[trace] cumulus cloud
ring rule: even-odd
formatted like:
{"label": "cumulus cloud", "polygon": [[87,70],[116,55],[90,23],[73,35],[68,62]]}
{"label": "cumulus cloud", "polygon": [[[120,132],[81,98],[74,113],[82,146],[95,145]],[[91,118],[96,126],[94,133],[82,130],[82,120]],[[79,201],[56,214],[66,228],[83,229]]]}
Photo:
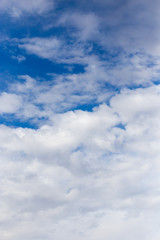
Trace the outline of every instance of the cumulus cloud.
{"label": "cumulus cloud", "polygon": [[[160,92],[159,85],[155,86],[155,85],[148,88],[140,88],[133,91],[131,90],[126,89],[122,91],[120,95],[118,95],[111,99],[111,106],[119,112],[124,122],[128,122],[129,121],[138,115],[148,113],[150,112],[151,116],[153,114],[157,114],[159,107],[159,96]],[[126,105],[126,101],[127,99],[127,103]]]}
{"label": "cumulus cloud", "polygon": [[[1,125],[0,129],[1,173],[1,223],[4,227],[0,230],[4,239],[13,240],[22,238],[27,239],[43,238],[51,240],[53,236],[57,239],[65,239],[66,234],[77,239],[95,239],[99,236],[101,240],[108,238],[112,240],[123,238],[131,239],[142,237],[150,240],[149,236],[158,240],[159,226],[158,228],[159,214],[158,207],[160,199],[159,194],[159,114],[158,100],[159,96],[159,86],[140,90],[127,90],[131,93],[123,92],[112,98],[110,107],[104,104],[96,108],[91,112],[77,110],[55,115],[49,125],[44,125],[38,129],[11,128]],[[125,119],[125,109],[130,109],[130,115]],[[151,107],[155,110],[153,115],[151,111]],[[135,232],[131,237],[130,231]],[[149,104],[145,104],[147,98]],[[139,104],[140,108],[134,108]],[[125,125],[122,129],[121,124]]]}

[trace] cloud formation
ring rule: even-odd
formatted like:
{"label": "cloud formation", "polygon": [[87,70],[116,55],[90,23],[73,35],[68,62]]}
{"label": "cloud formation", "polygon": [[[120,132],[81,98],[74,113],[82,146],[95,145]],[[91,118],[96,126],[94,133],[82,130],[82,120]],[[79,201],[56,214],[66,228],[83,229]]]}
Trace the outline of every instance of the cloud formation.
{"label": "cloud formation", "polygon": [[0,174],[0,236],[5,240],[64,240],[68,239],[87,240],[117,240],[121,239],[130,240],[136,239],[153,240],[159,240],[159,215],[160,194],[159,187],[160,179],[159,175],[160,169],[159,159],[160,151],[160,87],[159,22],[159,4],[158,0],[149,1],[128,0],[124,1],[98,0],[81,1],[47,0],[27,1],[8,0],[0,2],[1,37],[0,58],[1,62],[0,77],[0,158],[1,165]]}
{"label": "cloud formation", "polygon": [[14,0],[2,0],[0,4],[0,10],[1,12],[5,12],[12,16],[14,18],[18,18],[22,16],[24,14],[40,14],[40,15],[44,14],[44,13],[49,11],[53,6],[53,1],[49,0],[27,0],[29,1],[21,0],[22,1]]}
{"label": "cloud formation", "polygon": [[[51,239],[53,235],[58,239],[65,239],[65,234],[80,239],[96,239],[99,235],[101,240],[107,237],[111,239],[125,238],[130,231],[134,232],[130,239],[142,236],[146,239],[153,235],[158,240],[159,228],[155,226],[159,215],[157,208],[160,200],[158,191],[159,173],[159,113],[158,107],[152,115],[149,109],[154,108],[155,102],[145,105],[145,98],[152,97],[155,92],[155,98],[159,96],[159,87],[155,89],[151,88],[143,91],[132,90],[130,95],[124,92],[112,98],[111,107],[104,105],[97,107],[93,112],[77,111],[71,111],[55,116],[52,125],[46,125],[37,130],[17,128],[13,129],[2,125],[0,131],[2,180],[1,187],[1,222],[9,221],[1,233],[6,240],[25,238],[35,239],[39,237]],[[127,119],[125,112],[127,108],[131,109]],[[140,109],[136,109],[136,104],[140,104]],[[124,128],[120,127],[120,123],[125,124]],[[64,233],[60,230],[63,226]],[[155,225],[151,229],[151,223]]]}

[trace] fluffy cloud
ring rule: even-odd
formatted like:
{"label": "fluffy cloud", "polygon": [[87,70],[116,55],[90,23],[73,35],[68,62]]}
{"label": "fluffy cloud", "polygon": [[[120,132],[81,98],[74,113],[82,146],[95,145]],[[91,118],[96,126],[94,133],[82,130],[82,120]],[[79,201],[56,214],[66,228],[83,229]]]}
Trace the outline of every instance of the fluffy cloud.
{"label": "fluffy cloud", "polygon": [[0,99],[0,114],[10,113],[14,113],[18,111],[22,104],[22,100],[20,96],[18,96],[15,94],[11,94],[4,92],[2,94],[1,92]]}
{"label": "fluffy cloud", "polygon": [[[50,124],[44,125],[37,130],[24,128],[11,128],[1,125],[0,130],[1,172],[1,221],[2,227],[0,231],[5,240],[25,239],[29,238],[53,239],[65,239],[66,235],[79,239],[99,239],[103,240],[107,238],[114,240],[121,238],[133,239],[142,237],[149,240],[151,238],[158,240],[159,230],[158,224],[159,218],[159,171],[160,167],[159,160],[159,114],[159,85],[145,89],[131,90],[125,90],[111,98],[110,107],[104,104],[96,108],[91,112],[77,110],[55,115]],[[31,78],[30,83],[34,84]],[[134,233],[131,237],[130,232]]]}
{"label": "fluffy cloud", "polygon": [[[160,96],[160,90],[159,85],[155,85],[148,88],[140,88],[133,91],[132,90],[128,90],[126,89],[122,91],[120,95],[118,95],[111,99],[111,105],[115,110],[119,112],[121,118],[125,123],[130,121],[130,120],[134,121],[134,118],[137,118],[137,115],[144,115],[150,113],[150,115],[157,114],[160,106],[159,100]],[[127,105],[126,103],[127,100]]]}

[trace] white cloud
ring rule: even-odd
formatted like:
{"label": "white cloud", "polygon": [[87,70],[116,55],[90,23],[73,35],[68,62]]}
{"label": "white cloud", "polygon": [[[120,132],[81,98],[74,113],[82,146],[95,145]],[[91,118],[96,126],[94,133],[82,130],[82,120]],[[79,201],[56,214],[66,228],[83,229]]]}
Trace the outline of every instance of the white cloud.
{"label": "white cloud", "polygon": [[85,50],[83,44],[78,43],[74,45],[75,44],[69,44],[62,40],[55,37],[47,37],[45,38],[38,37],[34,38],[27,38],[19,40],[15,39],[12,41],[18,42],[18,47],[25,50],[27,54],[33,54],[41,58],[47,59],[54,62],[67,63],[78,63],[85,64],[88,56],[85,54]]}
{"label": "white cloud", "polygon": [[[94,69],[88,69],[85,75],[79,74],[71,75],[73,74],[58,76],[53,76],[53,80],[51,76],[50,82],[43,83],[31,78],[28,76],[20,76],[21,79],[25,79],[23,83],[16,82],[18,83],[10,85],[10,91],[20,96],[23,100],[24,106],[18,114],[22,117],[28,118],[30,116],[34,117],[39,116],[37,117],[45,116],[50,118],[55,114],[53,113],[65,111],[73,107],[77,107],[78,105],[91,104],[100,96],[102,88],[98,82],[96,82],[96,77]],[[111,95],[108,91],[108,97]],[[105,91],[106,97],[107,93]],[[94,77],[92,80],[92,76]]]}
{"label": "white cloud", "polygon": [[[27,76],[19,76],[23,81],[12,84],[9,87],[11,93],[21,97],[23,103],[20,111],[15,110],[15,114],[20,118],[26,119],[31,118],[41,118],[43,117],[51,119],[55,113],[69,110],[73,108],[77,108],[86,104],[90,105],[99,104],[107,101],[115,94],[114,87],[133,86],[141,85],[148,86],[152,86],[154,80],[158,80],[159,76],[158,64],[159,60],[155,58],[149,58],[149,56],[138,54],[131,57],[124,58],[120,64],[116,64],[113,67],[103,61],[101,61],[94,56],[87,57],[88,64],[84,69],[84,73],[70,74],[72,73],[58,75],[50,74],[50,80],[46,82],[37,80]],[[133,101],[134,101],[133,93],[129,91],[127,97]],[[129,117],[132,110],[126,108],[126,116]],[[154,91],[151,101],[155,100],[159,97],[153,95],[158,93]],[[146,90],[141,90],[140,94],[141,94]],[[118,102],[121,107],[123,103]],[[49,54],[53,51],[48,50]],[[158,89],[157,85],[154,89]],[[115,102],[113,98],[111,102]],[[136,107],[140,109],[140,105]],[[122,102],[122,96],[120,96],[121,100]]]}
{"label": "white cloud", "polygon": [[[143,52],[143,51],[130,54],[128,53],[119,53],[115,58],[110,55],[109,60],[102,59],[99,57],[99,53],[95,53],[92,48],[92,44],[87,47],[87,40],[85,43],[77,42],[72,43],[74,44],[69,44],[63,40],[52,37],[49,38],[28,38],[19,40],[17,39],[12,41],[18,45],[19,49],[25,50],[26,53],[31,55],[33,54],[41,58],[44,58],[57,63],[79,64],[86,65],[84,74],[75,74],[69,77],[70,79],[73,78],[82,79],[78,82],[78,80],[73,80],[78,83],[85,81],[81,80],[86,78],[86,83],[94,82],[94,84],[100,83],[102,85],[108,83],[114,86],[136,86],[140,85],[144,86],[148,86],[159,79],[159,65],[160,61],[159,58]],[[104,48],[104,56],[108,58],[107,54]],[[82,37],[83,35],[81,32],[80,34]]]}
{"label": "white cloud", "polygon": [[55,57],[56,57],[62,46],[62,43],[56,38],[32,38],[30,39],[25,39],[21,40],[22,44],[19,44],[19,47],[26,50],[28,53],[37,55],[38,56],[44,58],[51,59]]}
{"label": "white cloud", "polygon": [[75,27],[75,30],[70,32],[70,33],[72,37],[76,37],[78,40],[79,41],[96,40],[98,36],[100,33],[100,20],[96,15],[92,13],[88,13],[84,14],[78,12],[74,13],[70,13],[70,12],[62,15],[58,21],[57,25],[64,26],[68,28],[68,30],[71,26],[72,28]]}
{"label": "white cloud", "polygon": [[[159,160],[160,150],[160,85],[153,85],[154,80],[159,80],[159,58],[143,52],[145,50],[155,55],[153,46],[158,37],[146,38],[153,24],[152,19],[157,22],[156,9],[149,1],[126,1],[126,5],[109,1],[101,1],[93,0],[94,5],[97,1],[100,9],[108,7],[107,14],[80,14],[76,17],[74,13],[58,22],[64,26],[64,22],[74,21],[71,25],[76,27],[77,31],[71,36],[77,41],[70,45],[63,40],[53,37],[45,37],[26,38],[15,41],[20,49],[36,56],[60,63],[85,63],[84,73],[53,75],[53,79],[45,83],[34,79],[28,76],[20,76],[20,81],[9,86],[9,92],[2,92],[0,96],[0,114],[7,114],[9,118],[13,113],[20,120],[31,119],[40,125],[38,129],[8,127],[0,124],[0,186],[0,225],[1,223],[0,234],[4,240],[53,240],[63,240],[67,238],[81,240],[107,240],[132,239],[159,240],[160,232],[159,228],[160,214],[159,210],[160,200],[160,193],[159,189],[160,181],[160,164]],[[44,13],[48,8],[47,1],[36,2],[10,1],[9,13],[14,17],[22,16],[23,13]],[[91,55],[92,51],[85,51],[87,44],[92,39],[103,47],[104,52],[110,46],[123,47],[123,53],[108,61]],[[71,111],[67,110],[82,104],[96,104],[100,104],[90,112],[81,110]],[[123,87],[119,93],[107,90],[106,84]],[[152,24],[144,28],[143,22],[138,28],[136,23],[142,22],[143,18]],[[6,10],[9,3],[1,1],[0,6],[1,10]],[[145,88],[127,89],[122,86],[145,86]],[[146,16],[150,8],[153,15],[153,19]],[[144,11],[137,10],[137,6],[145,7]],[[157,25],[149,34],[156,33]],[[109,107],[104,103],[109,100]],[[130,14],[126,14],[127,7]],[[98,38],[100,31],[102,35]],[[134,11],[138,11],[136,16]],[[40,118],[44,118],[41,123]]]}
{"label": "white cloud", "polygon": [[[138,238],[159,240],[159,204],[160,200],[159,191],[159,172],[160,168],[159,159],[160,150],[159,131],[159,118],[160,114],[159,101],[159,85],[145,89],[125,90],[111,98],[111,107],[104,104],[96,108],[91,112],[77,110],[55,115],[49,125],[44,125],[37,130],[24,128],[11,128],[1,125],[0,130],[1,174],[1,188],[0,192],[1,204],[1,214],[0,218],[1,224],[0,233],[4,240],[35,239],[59,239],[65,239],[66,235],[72,238],[88,240],[89,239],[103,239],[117,240],[121,238],[133,239]],[[125,124],[125,129],[118,127],[120,123]],[[30,85],[34,85],[34,80],[30,79]],[[20,87],[21,93],[25,90]]]}
{"label": "white cloud", "polygon": [[137,114],[140,118],[140,115],[150,114],[151,116],[154,114],[158,114],[158,112],[160,105],[160,87],[159,85],[155,85],[148,88],[141,88],[134,90],[135,91],[126,89],[122,91],[120,95],[118,95],[111,99],[111,106],[120,114],[122,121],[126,122],[133,121],[137,116]]}
{"label": "white cloud", "polygon": [[[155,0],[153,5],[149,0],[133,1],[109,1],[99,1],[91,0],[86,3],[83,1],[79,2],[77,1],[74,7],[72,6],[68,9],[61,15],[56,24],[49,24],[53,27],[58,25],[62,26],[66,25],[67,30],[69,31],[72,36],[76,37],[76,40],[91,41],[103,47],[108,51],[113,52],[117,49],[121,49],[125,52],[130,53],[134,53],[141,52],[150,54],[154,56],[159,56],[159,34],[158,34],[160,26],[159,21],[159,1]],[[84,3],[86,7],[84,12]],[[73,32],[73,27],[75,28]]]}
{"label": "white cloud", "polygon": [[21,97],[16,95],[17,94],[11,94],[4,92],[2,94],[1,92],[0,99],[0,112],[1,114],[6,113],[14,113],[18,111],[21,106],[22,102],[22,101]]}
{"label": "white cloud", "polygon": [[25,13],[30,14],[43,14],[48,11],[53,7],[53,1],[49,0],[27,0],[29,1],[21,0],[22,1],[16,0],[2,0],[0,3],[0,10],[1,12],[5,12],[9,14],[13,17],[15,18],[20,17]]}
{"label": "white cloud", "polygon": [[111,84],[121,86],[146,86],[144,87],[151,85],[154,81],[158,81],[159,77],[159,58],[146,54],[142,53],[137,53],[135,54],[129,55],[121,54],[117,60],[117,62],[114,67],[109,68],[106,72],[108,75],[108,80]]}

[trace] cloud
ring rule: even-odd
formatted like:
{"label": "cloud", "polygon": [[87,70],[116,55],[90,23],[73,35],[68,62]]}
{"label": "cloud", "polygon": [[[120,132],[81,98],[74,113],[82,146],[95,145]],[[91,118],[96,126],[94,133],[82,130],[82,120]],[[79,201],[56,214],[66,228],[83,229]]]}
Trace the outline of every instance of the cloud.
{"label": "cloud", "polygon": [[40,15],[44,14],[44,13],[49,11],[53,6],[53,2],[49,0],[46,1],[42,0],[31,0],[27,1],[23,0],[22,1],[14,0],[2,0],[0,4],[0,11],[3,12],[7,13],[13,17],[15,18],[19,18],[20,17],[24,14],[40,14]]}
{"label": "cloud", "polygon": [[54,38],[45,38],[47,39],[39,38],[33,38],[31,39],[23,39],[21,40],[22,44],[19,44],[19,47],[26,50],[28,53],[38,55],[40,57],[50,59],[54,58],[54,56],[58,56],[57,55],[60,50],[62,46],[61,42],[58,39]]}
{"label": "cloud", "polygon": [[76,44],[72,44],[68,43],[63,40],[56,37],[49,37],[45,38],[38,37],[34,38],[28,38],[17,40],[19,39],[13,40],[17,44],[18,41],[18,47],[21,49],[25,50],[27,54],[33,54],[41,58],[47,59],[53,62],[66,63],[78,63],[85,64],[87,60],[87,52],[84,47],[83,44],[78,43]]}
{"label": "cloud", "polygon": [[[119,112],[121,116],[123,121],[126,122],[130,121],[131,119],[135,120],[134,119],[137,115],[149,113],[152,115],[153,114],[157,114],[159,107],[159,94],[160,92],[159,85],[155,86],[155,85],[148,88],[143,88],[145,89],[140,88],[133,91],[132,90],[128,90],[126,89],[121,92],[121,94],[116,96],[111,99],[111,106]],[[127,104],[126,102],[127,99]]]}
{"label": "cloud", "polygon": [[[120,87],[125,85],[128,86],[149,86],[154,82],[159,80],[159,57],[154,56],[150,54],[144,53],[143,51],[139,52],[129,53],[119,51],[117,52],[116,50],[108,54],[106,50],[102,48],[103,54],[100,52],[96,52],[94,48],[94,44],[88,44],[87,41],[83,43],[79,42],[69,43],[67,41],[53,37],[47,38],[31,38],[11,40],[21,51],[22,56],[26,53],[30,55],[35,55],[43,59],[47,59],[52,62],[60,64],[79,64],[83,66],[85,71],[84,74],[75,74],[72,78],[77,77],[75,78],[80,79],[84,78],[89,82],[101,82],[101,84],[109,83],[114,86],[118,86]],[[83,80],[77,81],[78,85]],[[82,32],[80,35],[83,36]]]}
{"label": "cloud", "polygon": [[[34,117],[38,116],[51,117],[57,112],[61,112],[66,111],[72,108],[76,108],[80,105],[88,104],[92,104],[98,101],[98,97],[100,97],[103,86],[96,81],[96,75],[94,76],[94,68],[92,73],[92,68],[86,71],[88,72],[84,75],[78,74],[73,75],[71,74],[59,76],[58,75],[52,76],[49,82],[41,82],[37,80],[33,79],[28,76],[22,76],[18,78],[22,80],[22,84],[18,82],[10,85],[10,92],[15,94],[23,99],[24,107],[20,112],[16,112],[20,117],[27,118],[30,116]],[[108,97],[112,94],[105,90],[105,95],[106,99],[108,93]],[[93,75],[94,79],[91,79]]]}
{"label": "cloud", "polygon": [[[84,8],[84,0],[80,3],[76,1],[71,5],[69,2],[65,5],[63,1],[56,2],[56,9],[60,8],[61,4],[67,7],[54,14],[52,22],[51,19],[48,24],[53,30],[59,27],[65,28],[65,36],[77,42],[82,41],[90,41],[95,42],[108,51],[121,48],[128,53],[145,52],[159,57],[159,39],[158,35],[159,29],[159,15],[158,11],[159,3],[157,0],[152,4],[148,1],[118,1],[119,2],[103,1],[99,2],[91,0],[87,4],[85,3],[86,8]],[[13,16],[22,16],[23,13],[33,14],[37,13],[42,15],[46,12],[52,9],[53,1],[48,0],[46,1],[42,0],[29,2],[12,0],[13,1],[1,1],[0,7],[1,11],[6,11]],[[43,25],[43,30],[48,28],[46,20]]]}
{"label": "cloud", "polygon": [[155,57],[154,56],[142,53],[138,53],[134,54],[119,54],[119,56],[115,59],[110,60],[109,64],[103,61],[102,63],[103,68],[99,69],[99,70],[103,69],[103,74],[107,75],[106,76],[106,80],[105,81],[113,85],[113,86],[117,86],[121,88],[125,86],[128,87],[138,87],[142,86],[144,87],[152,85],[154,82],[158,82],[159,80],[159,58]]}
{"label": "cloud", "polygon": [[4,92],[2,94],[1,92],[0,99],[0,113],[2,114],[9,113],[13,113],[19,110],[20,106],[21,108],[22,101],[21,97],[16,95],[17,94],[11,94]]}
{"label": "cloud", "polygon": [[[16,83],[8,85],[10,94],[14,94],[22,100],[21,109],[20,111],[15,108],[15,113],[18,118],[25,119],[32,119],[35,121],[40,118],[51,119],[55,113],[65,112],[72,109],[80,108],[85,105],[90,108],[96,104],[100,104],[108,101],[115,93],[115,88],[123,89],[127,86],[138,87],[140,86],[149,87],[145,89],[150,89],[154,82],[159,79],[158,59],[139,54],[122,58],[121,62],[116,63],[112,66],[104,61],[101,61],[94,56],[88,56],[88,64],[84,69],[84,73],[67,73],[59,75],[53,74],[51,73],[48,81],[41,81],[37,79],[34,79],[28,76],[20,76]],[[134,98],[131,91],[127,90],[129,95],[128,99],[134,100]],[[135,109],[139,109],[140,105],[138,102],[138,107],[133,101],[133,107],[135,104]],[[129,117],[130,109],[126,109],[126,116]],[[155,90],[152,97],[156,100],[158,96],[154,97],[154,94],[157,94]],[[122,107],[126,100],[124,98],[124,103],[118,102]],[[111,103],[115,101],[112,98]],[[22,82],[19,82],[20,78]],[[158,89],[156,85],[155,89]]]}
{"label": "cloud", "polygon": [[[73,36],[80,40],[91,41],[95,42],[101,46],[102,46],[108,51],[113,51],[116,49],[120,49],[128,53],[135,53],[139,52],[151,54],[154,56],[159,56],[159,14],[157,9],[159,9],[159,2],[155,0],[153,5],[148,1],[132,1],[124,1],[122,0],[117,2],[115,1],[99,1],[91,0],[86,3],[83,1],[80,2],[76,1],[73,5],[73,7],[70,4],[65,12],[64,10],[60,18],[57,22],[63,26],[66,24],[66,27]],[[75,28],[73,33],[71,26]]]}
{"label": "cloud", "polygon": [[[129,94],[124,91],[112,98],[110,107],[104,104],[96,108],[91,112],[77,110],[55,115],[49,125],[44,125],[37,130],[24,128],[12,128],[1,125],[0,129],[1,173],[1,235],[7,240],[40,238],[45,239],[65,239],[66,235],[80,239],[95,239],[99,236],[101,240],[108,238],[114,240],[128,236],[130,232],[135,232],[129,239],[143,237],[149,240],[152,236],[158,240],[159,230],[157,223],[159,219],[159,168],[159,107],[158,102],[159,94],[159,85],[141,90],[128,90]],[[125,109],[130,109],[129,116],[125,119]],[[120,128],[120,124],[125,124],[124,128]],[[147,98],[149,104],[145,104]],[[152,108],[154,113],[150,112]]]}
{"label": "cloud", "polygon": [[96,40],[98,34],[100,34],[100,20],[95,14],[91,13],[85,13],[83,14],[79,12],[74,13],[71,12],[67,13],[66,13],[61,16],[56,25],[63,26],[64,26],[68,29],[75,27],[74,31],[70,31],[71,36],[74,37],[75,37],[80,41]]}
{"label": "cloud", "polygon": [[[14,62],[13,66],[7,64],[7,72],[12,72],[12,68],[18,65],[18,71],[12,76],[7,88],[2,90],[0,94],[0,113],[4,124],[0,124],[0,186],[0,234],[4,240],[51,240],[77,239],[89,240],[150,239],[159,240],[160,200],[159,188],[160,182],[159,174],[160,170],[159,156],[160,152],[160,96],[159,73],[159,38],[157,34],[159,27],[159,4],[157,0],[151,3],[147,1],[113,1],[109,0],[69,1],[58,1],[53,15],[44,15],[53,8],[51,2],[42,0],[35,2],[1,1],[0,6],[1,12],[6,13],[13,17],[9,21],[14,30],[16,22],[16,33],[12,34],[13,38],[3,37],[1,41],[3,46],[2,56],[7,54],[21,63]],[[30,16],[34,14],[44,16],[43,23],[39,22],[41,18],[35,19],[37,26],[28,27],[31,23],[29,18],[23,32],[17,23],[24,15]],[[36,128],[9,126],[5,119],[19,125],[25,120],[27,127],[31,123],[35,124]],[[37,76],[39,64],[32,66],[33,60],[44,63],[43,75]],[[50,64],[51,71],[45,69],[45,63]],[[74,70],[76,64],[84,70]],[[54,71],[55,66],[60,67],[57,74]],[[71,70],[61,72],[66,66]],[[16,77],[17,72],[24,74]],[[27,73],[37,77],[30,77]]]}

